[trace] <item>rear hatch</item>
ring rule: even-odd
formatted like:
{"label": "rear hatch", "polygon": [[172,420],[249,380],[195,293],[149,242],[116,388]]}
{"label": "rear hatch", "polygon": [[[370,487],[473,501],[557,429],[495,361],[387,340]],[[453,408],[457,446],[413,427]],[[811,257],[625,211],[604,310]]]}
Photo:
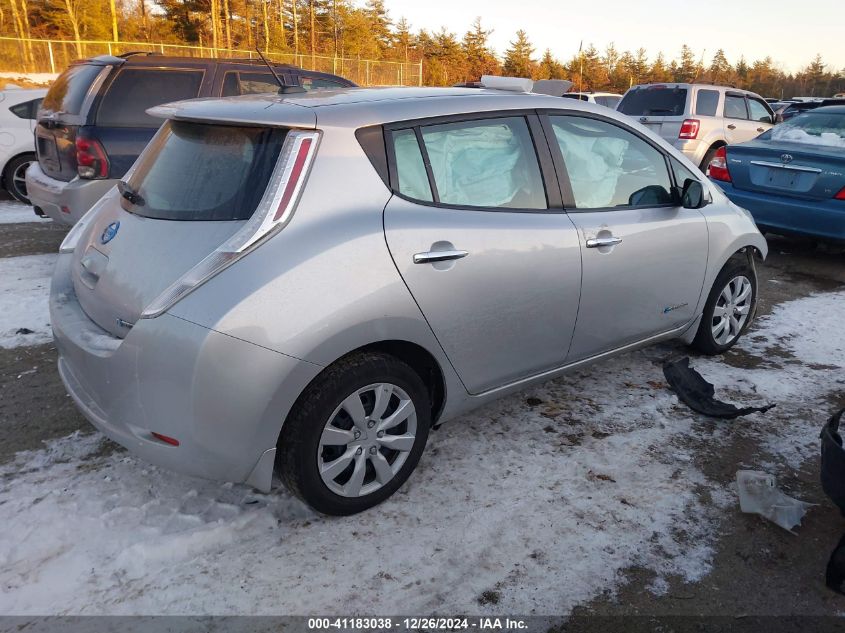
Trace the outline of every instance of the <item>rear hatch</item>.
{"label": "rear hatch", "polygon": [[100,210],[92,214],[91,224],[74,250],[73,282],[81,307],[94,322],[115,336],[123,338],[147,306],[163,292],[233,235],[249,220],[261,202],[275,169],[287,132],[284,128],[246,127],[231,125],[169,121],[152,141],[128,180],[104,198]]}
{"label": "rear hatch", "polygon": [[[795,197],[808,200],[829,200],[845,187],[845,135],[841,139],[841,144],[817,142],[808,135],[796,134],[794,130],[789,130],[789,124],[783,124],[752,141],[727,147],[727,164],[734,188],[743,190]],[[782,138],[803,138],[806,142],[787,141]],[[841,117],[845,122],[845,114]]]}
{"label": "rear hatch", "polygon": [[688,109],[689,90],[685,87],[674,85],[661,85],[651,85],[637,86],[628,90],[617,107],[617,111],[632,117],[668,141],[672,142],[677,139]]}
{"label": "rear hatch", "polygon": [[79,127],[85,124],[87,104],[86,99],[92,86],[96,82],[102,73],[107,73],[111,66],[93,63],[79,63],[71,66],[60,75],[52,85],[43,100],[38,115],[38,121],[35,131],[36,148],[39,164],[43,172],[56,180],[69,181],[77,176],[77,166],[75,142]]}

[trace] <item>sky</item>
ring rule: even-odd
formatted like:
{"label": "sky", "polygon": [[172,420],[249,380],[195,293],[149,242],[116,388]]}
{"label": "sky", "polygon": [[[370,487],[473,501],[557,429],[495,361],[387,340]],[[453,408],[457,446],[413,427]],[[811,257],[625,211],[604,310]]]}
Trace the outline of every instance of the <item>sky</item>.
{"label": "sky", "polygon": [[492,29],[491,42],[497,53],[503,55],[518,28],[527,32],[539,58],[547,47],[558,59],[567,60],[577,52],[581,40],[586,48],[591,42],[601,51],[612,41],[620,52],[645,47],[652,59],[661,49],[668,60],[679,56],[682,44],[687,43],[708,64],[716,50],[723,48],[730,62],[735,63],[743,54],[748,62],[770,56],[784,71],[793,72],[805,67],[819,52],[827,64],[837,69],[845,69],[845,0],[812,0],[812,10],[803,10],[800,3],[784,0],[712,0],[693,2],[685,0],[583,0],[576,2],[556,0],[387,0],[386,5],[394,22],[404,16],[414,29],[438,30],[443,26],[461,37],[478,15],[485,29]]}

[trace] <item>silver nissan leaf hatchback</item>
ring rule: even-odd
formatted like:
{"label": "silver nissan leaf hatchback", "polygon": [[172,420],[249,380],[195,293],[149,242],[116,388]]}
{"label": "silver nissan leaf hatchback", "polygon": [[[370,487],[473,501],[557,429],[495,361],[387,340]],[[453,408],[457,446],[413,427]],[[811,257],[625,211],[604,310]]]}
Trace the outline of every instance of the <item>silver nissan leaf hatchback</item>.
{"label": "silver nissan leaf hatchback", "polygon": [[192,475],[242,483],[268,491],[275,471],[293,493],[324,514],[353,514],[393,495],[416,467],[431,428],[502,395],[643,345],[678,337],[708,355],[726,351],[743,334],[753,316],[757,290],[754,260],[768,251],[749,214],[732,203],[681,154],[641,125],[609,109],[582,102],[505,90],[400,88],[344,90],[184,101],[150,111],[168,119],[122,183],[98,202],[62,243],[51,291],[51,313],[62,379],[75,402],[98,429],[145,460]]}

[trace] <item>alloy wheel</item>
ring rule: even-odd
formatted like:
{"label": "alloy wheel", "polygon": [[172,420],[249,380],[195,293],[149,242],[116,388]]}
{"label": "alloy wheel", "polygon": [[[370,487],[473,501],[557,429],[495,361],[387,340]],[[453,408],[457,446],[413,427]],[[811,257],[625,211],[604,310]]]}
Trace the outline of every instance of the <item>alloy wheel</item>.
{"label": "alloy wheel", "polygon": [[359,497],[371,494],[392,480],[403,466],[415,444],[417,428],[416,411],[412,400],[404,390],[392,383],[376,383],[361,388],[345,398],[330,416],[323,429],[317,452],[317,464],[322,481],[332,492],[345,497]]}
{"label": "alloy wheel", "polygon": [[27,189],[26,185],[25,176],[26,171],[33,161],[23,163],[16,168],[12,174],[12,181],[11,185],[17,194],[16,197],[21,198],[28,199]]}
{"label": "alloy wheel", "polygon": [[713,338],[718,345],[727,345],[734,341],[741,333],[750,315],[753,297],[753,287],[750,280],[745,275],[738,275],[729,281],[722,290],[714,307],[711,328]]}

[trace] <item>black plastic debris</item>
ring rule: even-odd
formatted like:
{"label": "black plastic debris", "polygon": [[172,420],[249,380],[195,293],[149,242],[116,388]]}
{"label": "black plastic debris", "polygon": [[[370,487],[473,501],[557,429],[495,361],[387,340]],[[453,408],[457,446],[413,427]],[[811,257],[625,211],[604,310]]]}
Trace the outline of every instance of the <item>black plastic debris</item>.
{"label": "black plastic debris", "polygon": [[747,407],[739,408],[731,404],[714,399],[715,390],[714,386],[708,382],[694,369],[689,365],[690,359],[685,357],[664,364],[663,369],[664,375],[671,389],[677,394],[678,398],[693,410],[707,416],[726,419],[731,419],[757,412],[765,412],[774,407],[774,403],[761,407]]}
{"label": "black plastic debris", "polygon": [[845,412],[845,408],[831,417],[823,427],[820,434],[821,442],[821,460],[820,477],[822,487],[825,493],[839,508],[841,513],[845,517],[845,451],[839,429],[840,420]]}
{"label": "black plastic debris", "polygon": [[19,328],[16,332],[17,335],[27,335],[34,334],[34,331],[28,328],[23,327],[25,328]]}

